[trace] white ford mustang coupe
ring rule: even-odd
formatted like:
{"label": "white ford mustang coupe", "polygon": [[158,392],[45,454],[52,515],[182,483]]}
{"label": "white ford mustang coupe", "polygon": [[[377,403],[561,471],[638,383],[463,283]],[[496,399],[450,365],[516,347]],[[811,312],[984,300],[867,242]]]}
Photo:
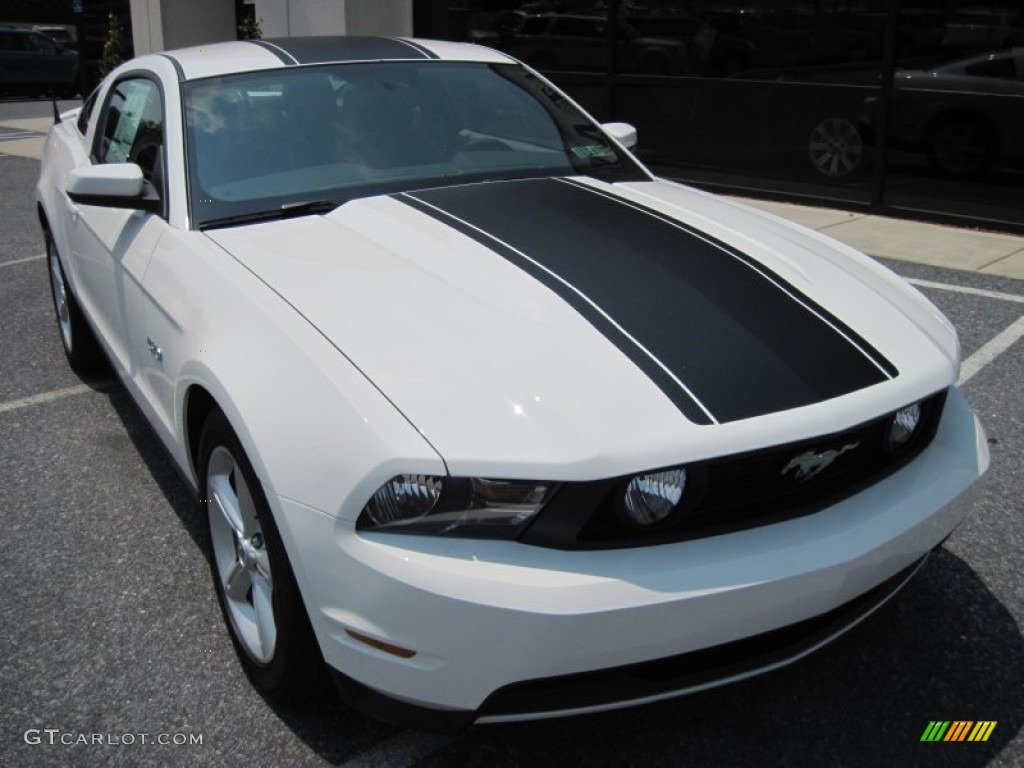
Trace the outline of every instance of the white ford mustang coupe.
{"label": "white ford mustang coupe", "polygon": [[208,521],[213,582],[239,658],[254,685],[273,699],[299,701],[331,674],[346,701],[378,717],[428,730],[593,711],[658,700],[765,671],[797,659],[850,628],[887,600],[962,521],[989,460],[983,429],[956,386],[960,351],[954,328],[923,296],[870,258],[808,230],[651,175],[628,151],[637,135],[626,123],[599,125],[541,76],[495,50],[454,43],[353,37],[234,42],[140,57],[113,71],[81,109],[64,114],[48,136],[37,193],[60,336],[76,371],[108,359],[198,497]]}

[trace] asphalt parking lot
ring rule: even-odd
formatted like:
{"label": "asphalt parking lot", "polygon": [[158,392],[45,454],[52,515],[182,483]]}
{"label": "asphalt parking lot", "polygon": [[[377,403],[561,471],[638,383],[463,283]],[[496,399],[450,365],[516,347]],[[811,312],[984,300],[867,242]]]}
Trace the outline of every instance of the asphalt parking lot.
{"label": "asphalt parking lot", "polygon": [[[0,132],[0,579],[0,766],[182,765],[339,766],[737,766],[945,766],[1024,766],[1024,666],[1023,475],[1024,443],[1024,281],[902,262],[886,262],[920,286],[958,326],[964,351],[964,389],[989,431],[993,465],[976,511],[907,587],[866,622],[798,664],[743,682],[642,708],[555,721],[477,728],[453,739],[400,730],[362,717],[330,698],[302,712],[270,706],[249,685],[237,663],[219,613],[202,549],[203,527],[194,502],[126,393],[109,374],[83,383],[65,364],[55,325],[33,196],[38,160],[4,153],[5,143],[24,140]],[[922,732],[932,720],[997,721],[990,739],[982,743],[921,743]]]}

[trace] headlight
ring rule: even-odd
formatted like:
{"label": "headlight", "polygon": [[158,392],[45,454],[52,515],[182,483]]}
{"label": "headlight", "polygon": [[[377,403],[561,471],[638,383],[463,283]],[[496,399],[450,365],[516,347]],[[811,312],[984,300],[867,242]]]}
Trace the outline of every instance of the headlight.
{"label": "headlight", "polygon": [[886,442],[887,449],[892,452],[898,451],[908,444],[916,433],[921,423],[922,409],[920,401],[904,408],[895,413],[889,426]]}
{"label": "headlight", "polygon": [[627,485],[622,498],[622,516],[629,525],[643,527],[655,525],[667,519],[678,506],[685,492],[687,481],[687,469],[681,467],[667,470],[639,475],[631,479]]}
{"label": "headlight", "polygon": [[375,526],[382,527],[395,524],[407,524],[420,519],[431,511],[439,499],[443,483],[443,478],[434,476],[418,475],[398,475],[379,488],[362,512]]}
{"label": "headlight", "polygon": [[358,530],[462,536],[485,538],[514,538],[550,500],[559,486],[552,482],[410,475],[398,475],[381,486],[366,504],[357,522]]}

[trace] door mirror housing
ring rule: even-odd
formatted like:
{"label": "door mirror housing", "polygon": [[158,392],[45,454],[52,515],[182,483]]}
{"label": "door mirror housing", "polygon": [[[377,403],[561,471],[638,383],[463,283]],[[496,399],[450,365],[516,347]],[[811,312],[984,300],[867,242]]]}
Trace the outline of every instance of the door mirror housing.
{"label": "door mirror housing", "polygon": [[110,164],[93,165],[73,170],[70,174],[66,189],[67,195],[73,202],[85,205],[122,208],[158,213],[162,208],[160,197],[153,186],[145,181],[141,168],[136,163],[114,163]]}
{"label": "door mirror housing", "polygon": [[637,130],[632,124],[621,122],[612,122],[602,124],[602,129],[609,135],[620,143],[624,148],[632,150],[637,144]]}

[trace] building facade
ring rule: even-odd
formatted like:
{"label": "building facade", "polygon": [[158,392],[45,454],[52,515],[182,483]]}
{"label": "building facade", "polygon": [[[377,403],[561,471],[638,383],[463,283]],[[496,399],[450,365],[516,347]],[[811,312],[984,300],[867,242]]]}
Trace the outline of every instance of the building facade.
{"label": "building facade", "polygon": [[136,54],[238,37],[241,19],[258,19],[264,37],[316,34],[410,35],[476,42],[504,50],[544,72],[602,120],[625,120],[639,127],[639,155],[660,174],[717,190],[1024,232],[1024,6],[1017,0],[552,0],[32,0],[78,21],[86,59],[101,49],[109,13],[121,15]]}
{"label": "building facade", "polygon": [[1024,231],[1024,12],[1019,0],[979,2],[972,0],[622,0],[610,3],[577,0],[432,2],[417,3],[416,34],[477,42],[501,48],[543,71],[602,119],[623,119],[638,126],[641,157],[661,174],[716,189],[916,217],[932,217],[991,228]]}

